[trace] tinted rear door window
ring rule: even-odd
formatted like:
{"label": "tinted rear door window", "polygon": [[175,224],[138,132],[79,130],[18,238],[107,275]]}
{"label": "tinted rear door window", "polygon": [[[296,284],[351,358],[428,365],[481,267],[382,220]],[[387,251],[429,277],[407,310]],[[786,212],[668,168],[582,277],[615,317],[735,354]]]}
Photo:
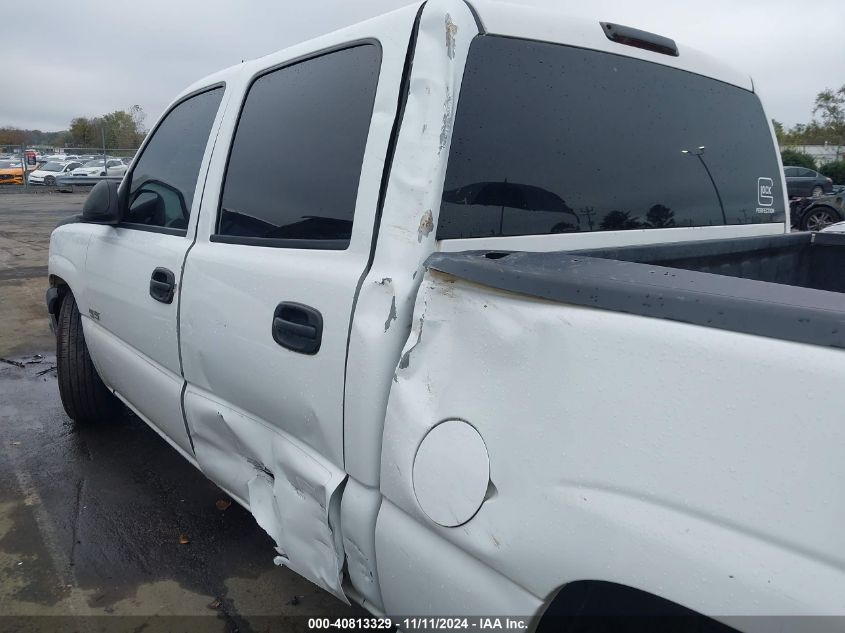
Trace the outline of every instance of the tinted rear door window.
{"label": "tinted rear door window", "polygon": [[784,213],[778,163],[768,124],[758,98],[749,91],[699,75],[627,57],[547,43],[480,35],[471,45],[458,105],[438,229],[438,239],[733,224],[783,221]]}
{"label": "tinted rear door window", "polygon": [[267,73],[254,82],[245,101],[232,146],[222,196],[216,241],[243,241],[278,246],[335,249],[347,248],[350,239],[359,181],[378,79],[380,48],[368,44],[333,52]]}

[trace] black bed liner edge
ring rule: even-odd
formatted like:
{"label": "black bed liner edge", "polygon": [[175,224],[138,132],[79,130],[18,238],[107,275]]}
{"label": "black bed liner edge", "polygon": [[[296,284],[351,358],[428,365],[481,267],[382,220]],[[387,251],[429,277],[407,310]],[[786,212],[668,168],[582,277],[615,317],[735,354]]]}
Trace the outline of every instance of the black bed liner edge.
{"label": "black bed liner edge", "polygon": [[839,348],[845,347],[845,293],[665,266],[635,260],[648,258],[663,261],[700,256],[747,252],[783,248],[802,248],[816,244],[836,247],[845,257],[845,235],[801,233],[797,234],[581,251],[529,252],[468,251],[456,253],[434,253],[426,262],[427,268],[496,289],[563,303],[675,321],[725,330],[809,344]]}

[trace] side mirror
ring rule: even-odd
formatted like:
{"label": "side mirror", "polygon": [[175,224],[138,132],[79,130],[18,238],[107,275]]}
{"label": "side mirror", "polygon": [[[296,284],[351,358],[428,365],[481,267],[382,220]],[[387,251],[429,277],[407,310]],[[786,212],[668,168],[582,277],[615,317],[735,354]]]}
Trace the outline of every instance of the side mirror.
{"label": "side mirror", "polygon": [[83,222],[112,225],[116,225],[121,221],[123,213],[121,207],[118,189],[120,182],[103,180],[96,184],[87,197],[83,206],[81,220]]}

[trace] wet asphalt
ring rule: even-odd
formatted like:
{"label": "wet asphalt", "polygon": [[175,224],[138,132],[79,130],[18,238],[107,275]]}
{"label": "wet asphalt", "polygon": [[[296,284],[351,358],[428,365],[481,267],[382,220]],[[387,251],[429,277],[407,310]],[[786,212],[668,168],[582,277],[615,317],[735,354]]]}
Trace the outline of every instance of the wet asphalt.
{"label": "wet asphalt", "polygon": [[64,194],[0,194],[0,319],[0,437],[0,631],[51,630],[215,630],[224,631],[307,630],[307,616],[340,617],[364,615],[286,569],[273,566],[273,542],[254,519],[136,417],[128,412],[107,423],[91,426],[77,425],[65,415],[58,396],[54,351],[43,308],[43,294],[46,287],[46,247],[52,227],[67,215],[78,213],[84,196]]}

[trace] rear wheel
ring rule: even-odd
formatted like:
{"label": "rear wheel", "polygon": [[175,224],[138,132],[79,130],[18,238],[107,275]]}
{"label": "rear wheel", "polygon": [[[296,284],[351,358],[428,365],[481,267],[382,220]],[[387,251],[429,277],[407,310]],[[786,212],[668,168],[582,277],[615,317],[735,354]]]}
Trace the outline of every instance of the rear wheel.
{"label": "rear wheel", "polygon": [[809,231],[818,231],[836,222],[840,221],[840,217],[831,207],[820,206],[809,209],[804,216],[802,223],[802,230]]}
{"label": "rear wheel", "polygon": [[122,406],[120,402],[108,389],[99,376],[90,357],[83,331],[81,318],[74,296],[69,292],[63,300],[59,314],[57,332],[57,371],[60,396],[67,415],[78,423],[109,421],[121,412]]}

